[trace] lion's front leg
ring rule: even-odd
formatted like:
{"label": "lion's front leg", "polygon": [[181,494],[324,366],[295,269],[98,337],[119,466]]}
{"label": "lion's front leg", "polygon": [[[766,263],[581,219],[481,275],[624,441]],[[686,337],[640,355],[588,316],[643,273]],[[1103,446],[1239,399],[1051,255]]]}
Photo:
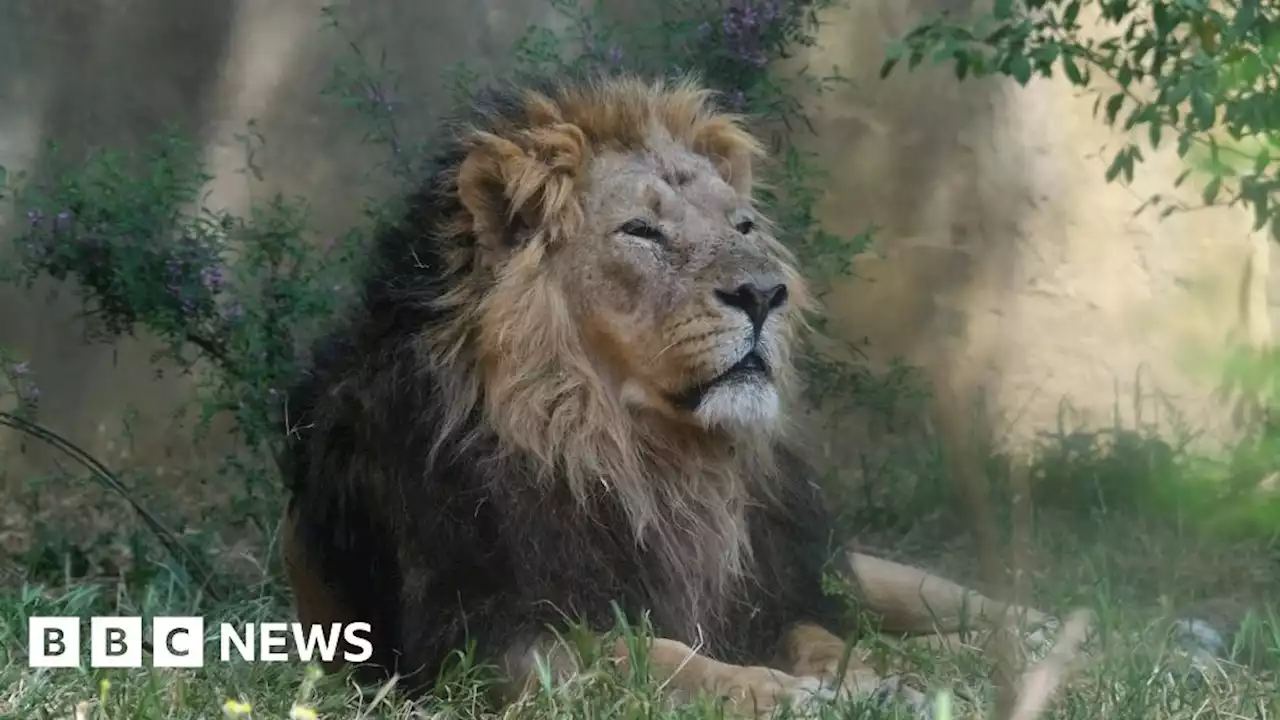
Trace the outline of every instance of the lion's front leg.
{"label": "lion's front leg", "polygon": [[[309,629],[315,625],[327,626],[332,623],[349,623],[355,621],[355,616],[331,586],[326,583],[311,551],[307,549],[298,534],[298,517],[291,501],[286,508],[282,521],[280,553],[287,580],[293,593],[293,601],[296,615],[300,623]],[[337,672],[345,665],[340,652],[332,659],[321,662],[326,672]],[[343,641],[343,650],[350,650]]]}
{"label": "lion's front leg", "polygon": [[[813,677],[799,677],[773,668],[761,666],[742,666],[721,662],[696,652],[693,648],[674,640],[658,638],[651,641],[645,653],[652,678],[676,699],[688,702],[700,694],[727,699],[732,713],[744,716],[766,717],[785,703],[800,708],[808,707],[813,701],[832,697],[832,692],[824,690],[820,679]],[[614,649],[615,654],[624,664],[630,661],[629,649],[623,640],[619,640]]]}
{"label": "lion's front leg", "polygon": [[897,700],[905,702],[919,716],[928,716],[927,701],[923,693],[902,684],[897,677],[882,678],[867,663],[864,655],[824,628],[813,623],[799,623],[785,635],[781,651],[780,665],[797,676],[818,678],[822,681],[824,689],[839,697],[849,699],[875,697],[880,701]]}
{"label": "lion's front leg", "polygon": [[[718,661],[697,652],[686,644],[670,639],[650,639],[640,655],[646,662],[648,679],[657,683],[668,700],[676,702],[689,702],[702,695],[727,699],[731,714],[743,717],[765,717],[787,702],[799,708],[818,698],[832,697],[832,693],[823,691],[820,679],[811,677],[796,677],[774,669],[760,666],[738,666]],[[577,669],[571,651],[551,636],[544,635],[532,640],[513,643],[502,659],[508,682],[502,686],[503,700],[509,703],[535,690],[538,679],[538,657],[549,668],[553,684],[565,683]],[[625,673],[635,660],[626,641],[619,638],[611,649],[612,657]]]}
{"label": "lion's front leg", "polygon": [[918,568],[850,551],[848,556],[862,600],[868,611],[876,617],[883,632],[930,637],[926,642],[955,642],[956,634],[972,630],[993,630],[1007,623],[1027,631],[1026,642],[1035,649],[1047,644],[1046,631],[1056,622],[1053,617],[1034,608],[1001,602],[988,597],[979,592]]}

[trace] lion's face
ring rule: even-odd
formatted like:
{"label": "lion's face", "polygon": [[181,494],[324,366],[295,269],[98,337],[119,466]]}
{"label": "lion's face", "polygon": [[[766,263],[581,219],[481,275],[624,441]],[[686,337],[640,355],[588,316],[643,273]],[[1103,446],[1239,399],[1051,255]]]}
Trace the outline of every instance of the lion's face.
{"label": "lion's face", "polygon": [[805,289],[782,249],[746,197],[726,182],[708,159],[660,137],[648,142],[649,153],[602,153],[591,160],[585,177],[582,232],[553,257],[552,270],[582,325],[586,348],[625,404],[692,420],[703,426],[758,426],[771,424],[779,414],[779,385],[788,373],[796,309]]}
{"label": "lion's face", "polygon": [[639,416],[654,413],[707,428],[769,429],[779,415],[780,393],[790,374],[791,344],[807,299],[800,276],[752,203],[752,162],[762,148],[733,118],[708,107],[705,92],[690,84],[667,86],[624,80],[524,96],[519,122],[492,122],[494,130],[476,132],[456,177],[458,197],[465,211],[457,227],[461,237],[473,238],[463,255],[478,273],[457,302],[474,305],[454,327],[477,336],[476,351],[491,419],[512,440],[551,458],[592,426],[600,443],[618,440],[618,411]]}

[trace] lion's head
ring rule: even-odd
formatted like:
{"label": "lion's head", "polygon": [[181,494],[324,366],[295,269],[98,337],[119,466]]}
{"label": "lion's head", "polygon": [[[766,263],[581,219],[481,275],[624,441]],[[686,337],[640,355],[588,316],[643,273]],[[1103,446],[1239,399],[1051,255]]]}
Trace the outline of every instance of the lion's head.
{"label": "lion's head", "polygon": [[[707,562],[721,578],[740,564],[735,559],[744,546],[741,510],[752,478],[770,478],[781,422],[781,403],[792,374],[791,351],[809,297],[790,256],[752,201],[752,163],[763,151],[738,117],[715,109],[712,95],[692,82],[649,82],[633,78],[564,81],[544,86],[516,85],[479,97],[473,115],[462,124],[450,124],[451,149],[445,153],[434,183],[418,204],[412,263],[403,247],[390,248],[401,303],[430,308],[435,320],[416,335],[422,360],[434,370],[443,419],[431,455],[474,439],[496,438],[498,451],[521,459],[521,468],[563,482],[581,501],[608,487],[617,493],[638,537],[657,533],[675,565]],[[705,558],[673,557],[694,545]]]}
{"label": "lion's head", "polygon": [[484,394],[494,416],[516,436],[569,433],[592,414],[642,425],[688,426],[692,432],[769,432],[779,420],[780,391],[791,376],[790,352],[807,296],[801,276],[752,201],[752,162],[762,149],[735,116],[715,110],[709,93],[689,81],[668,85],[627,78],[572,83],[515,93],[467,127],[460,163],[451,178],[461,210],[453,220],[454,265],[465,269],[466,281],[445,299],[465,310],[436,352],[452,353],[464,343],[483,378]]}

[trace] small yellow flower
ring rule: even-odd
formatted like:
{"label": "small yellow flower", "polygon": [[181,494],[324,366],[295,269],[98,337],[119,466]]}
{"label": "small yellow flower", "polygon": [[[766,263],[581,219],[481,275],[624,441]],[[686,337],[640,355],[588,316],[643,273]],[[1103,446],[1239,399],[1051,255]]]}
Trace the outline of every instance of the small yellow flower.
{"label": "small yellow flower", "polygon": [[300,705],[294,705],[291,710],[290,716],[290,720],[317,720],[318,716],[314,709]]}
{"label": "small yellow flower", "polygon": [[239,717],[248,715],[252,709],[249,703],[228,699],[223,706],[224,713],[231,717]]}

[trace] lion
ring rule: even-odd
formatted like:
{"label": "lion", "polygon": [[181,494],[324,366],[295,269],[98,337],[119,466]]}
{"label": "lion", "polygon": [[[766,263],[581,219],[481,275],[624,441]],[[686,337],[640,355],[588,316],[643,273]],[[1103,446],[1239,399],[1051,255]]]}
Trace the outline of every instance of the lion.
{"label": "lion", "polygon": [[[885,681],[856,656],[840,678],[850,626],[846,600],[823,590],[824,572],[841,572],[886,631],[946,636],[968,617],[1049,616],[994,600],[914,568],[839,549],[832,520],[783,411],[796,383],[791,355],[814,302],[792,256],[754,200],[754,166],[765,152],[742,118],[717,106],[716,95],[691,78],[658,80],[622,75],[501,83],[477,94],[469,114],[444,125],[446,136],[427,181],[410,197],[405,221],[379,235],[360,302],[345,323],[315,346],[310,368],[288,395],[287,501],[281,546],[299,620],[304,624],[365,621],[372,625],[373,669],[398,674],[411,697],[426,692],[452,653],[469,645],[506,678],[501,699],[510,703],[529,688],[537,652],[549,657],[559,628],[572,621],[604,634],[620,615],[653,628],[647,666],[676,699],[708,693],[751,715],[840,686],[858,694],[876,691]],[[625,664],[630,650],[621,640],[611,650]],[[557,661],[558,678],[572,669]]]}

